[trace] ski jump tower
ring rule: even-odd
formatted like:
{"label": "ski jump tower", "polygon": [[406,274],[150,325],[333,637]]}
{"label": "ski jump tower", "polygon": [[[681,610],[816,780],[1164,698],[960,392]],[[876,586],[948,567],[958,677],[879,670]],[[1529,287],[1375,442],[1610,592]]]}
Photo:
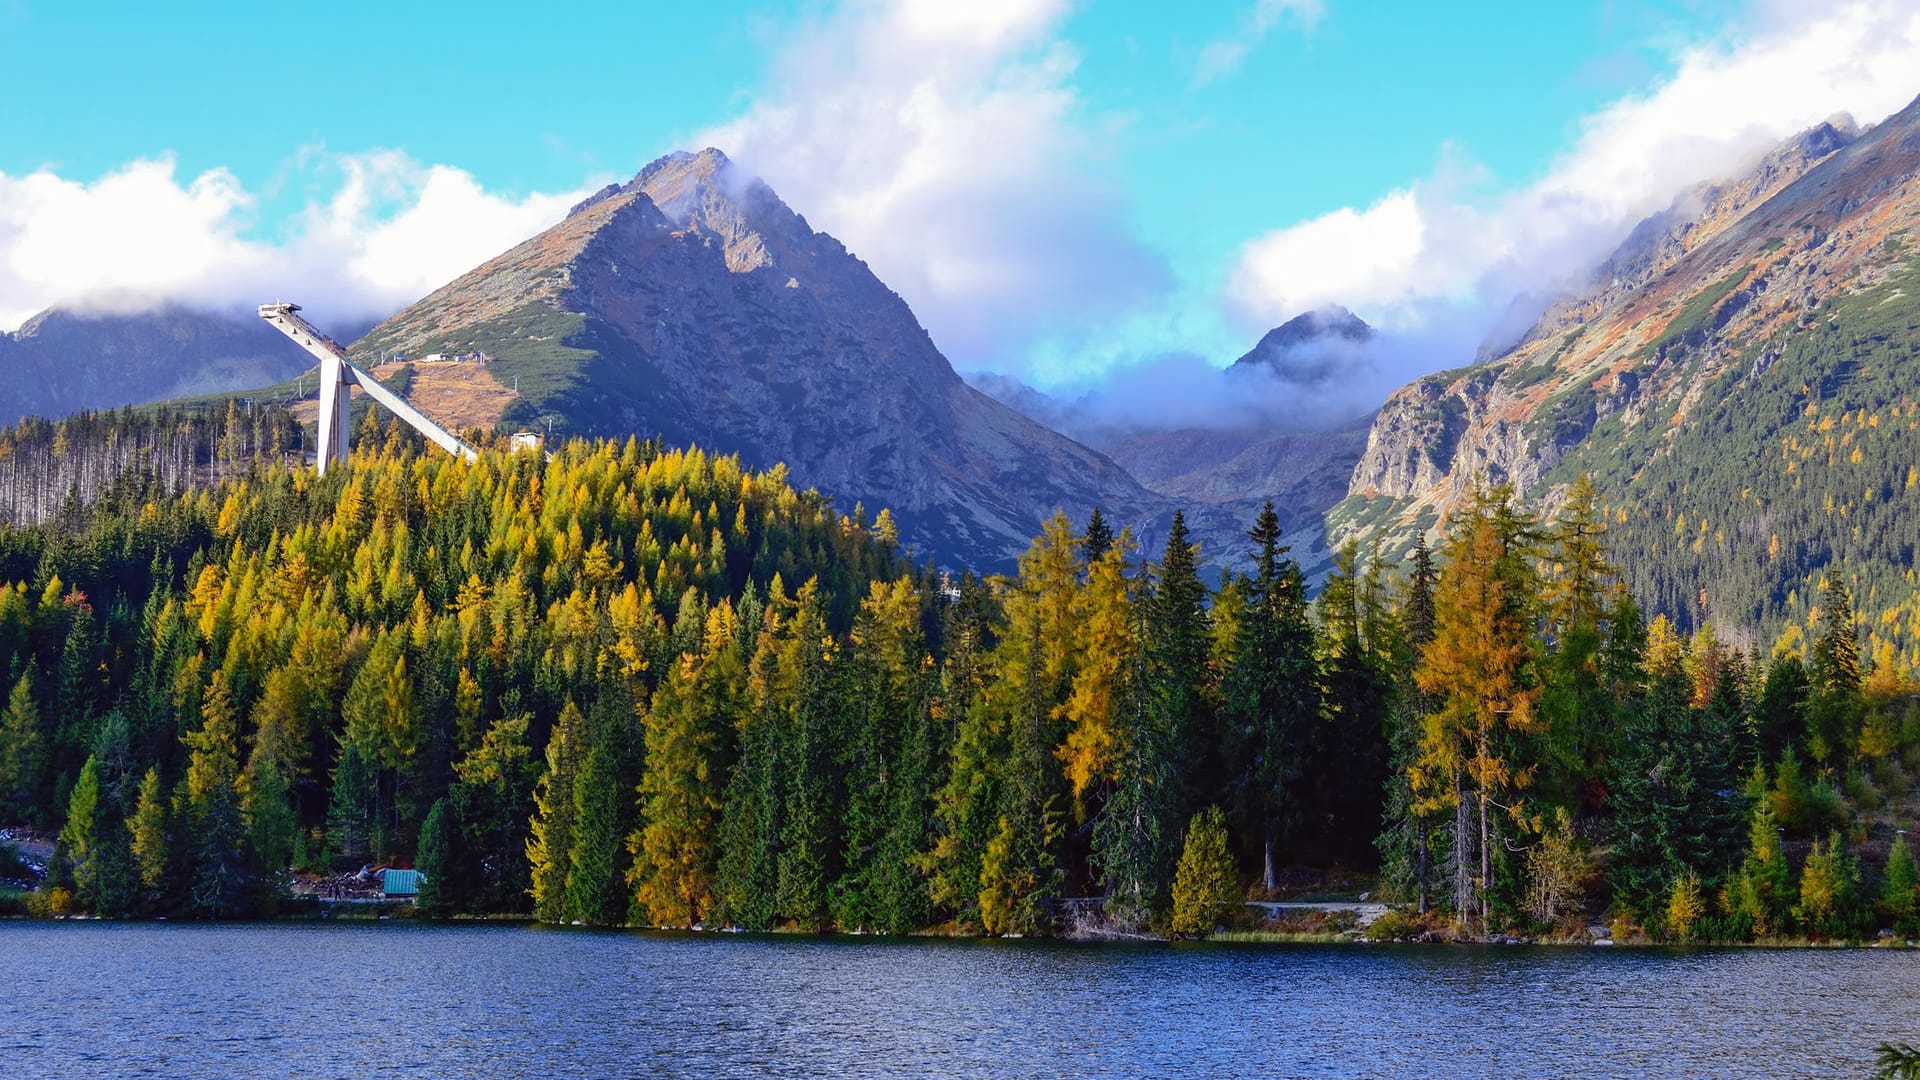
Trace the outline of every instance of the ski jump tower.
{"label": "ski jump tower", "polygon": [[356,385],[436,445],[470,462],[478,458],[477,450],[441,427],[350,361],[344,349],[297,314],[302,309],[297,304],[281,302],[259,305],[258,315],[318,358],[320,366],[317,469],[324,476],[331,464],[346,465],[350,447],[349,409],[351,385]]}

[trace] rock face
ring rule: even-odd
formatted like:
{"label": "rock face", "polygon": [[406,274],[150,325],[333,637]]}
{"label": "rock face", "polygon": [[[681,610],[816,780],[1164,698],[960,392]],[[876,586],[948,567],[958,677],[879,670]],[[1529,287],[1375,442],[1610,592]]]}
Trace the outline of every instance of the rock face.
{"label": "rock face", "polygon": [[[1328,517],[1335,540],[1368,532],[1409,542],[1414,529],[1432,528],[1477,480],[1509,480],[1535,502],[1551,507],[1571,475],[1631,457],[1636,478],[1721,397],[1761,376],[1780,350],[1817,323],[1830,301],[1885,283],[1906,270],[1909,231],[1920,226],[1920,101],[1863,134],[1847,119],[1832,120],[1786,142],[1742,177],[1698,188],[1638,227],[1601,268],[1591,289],[1553,306],[1518,344],[1480,365],[1427,376],[1393,393],[1373,422],[1344,501]],[[1625,498],[1624,492],[1601,490],[1602,499]]]}
{"label": "rock face", "polygon": [[493,355],[493,376],[522,392],[506,419],[530,424],[554,418],[556,430],[599,435],[638,433],[740,455],[753,467],[787,463],[796,482],[833,495],[841,509],[890,507],[906,541],[945,564],[1006,569],[1056,507],[1081,518],[1096,504],[1117,521],[1152,530],[1167,507],[1109,459],[987,398],[960,379],[900,298],[834,238],[814,230],[765,184],[739,171],[716,149],[661,158],[627,184],[607,188],[576,207],[563,222],[470,272],[375,328],[353,348],[361,356],[399,348],[409,354],[478,348]]}
{"label": "rock face", "polygon": [[0,367],[9,377],[0,383],[0,417],[8,422],[27,414],[54,417],[156,400],[256,387],[289,379],[313,366],[310,358],[297,346],[257,319],[175,308],[139,315],[90,316],[53,308],[36,316],[12,334],[0,334]]}

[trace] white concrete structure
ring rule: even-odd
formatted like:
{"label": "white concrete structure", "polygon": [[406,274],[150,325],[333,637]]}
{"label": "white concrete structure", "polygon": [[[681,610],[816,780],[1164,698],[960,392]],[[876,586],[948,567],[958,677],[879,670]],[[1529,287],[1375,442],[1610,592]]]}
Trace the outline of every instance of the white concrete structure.
{"label": "white concrete structure", "polygon": [[318,358],[320,363],[317,470],[324,476],[330,465],[347,463],[350,446],[349,410],[351,385],[356,385],[435,444],[471,462],[477,458],[479,452],[425,416],[349,360],[344,349],[296,314],[301,308],[295,303],[260,304],[258,314]]}

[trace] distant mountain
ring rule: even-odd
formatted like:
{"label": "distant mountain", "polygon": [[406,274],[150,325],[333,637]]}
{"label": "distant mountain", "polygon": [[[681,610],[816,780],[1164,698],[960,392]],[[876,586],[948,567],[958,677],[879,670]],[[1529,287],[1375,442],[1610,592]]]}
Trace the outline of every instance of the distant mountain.
{"label": "distant mountain", "polygon": [[842,509],[890,507],[906,540],[946,563],[1006,569],[1056,507],[1081,517],[1098,505],[1117,521],[1144,525],[1164,518],[1167,507],[1110,460],[981,394],[959,378],[903,301],[834,238],[814,230],[769,188],[712,150],[662,157],[625,185],[610,186],[574,208],[563,222],[475,269],[386,321],[353,346],[356,355],[484,350],[494,379],[520,390],[501,418],[510,423],[553,423],[556,432],[602,435],[637,433],[740,455],[756,468],[785,462],[797,483],[834,495]]}
{"label": "distant mountain", "polygon": [[1833,574],[1853,583],[1874,645],[1895,649],[1909,666],[1920,660],[1920,582],[1911,572],[1920,526],[1920,400],[1920,100],[1864,134],[1845,119],[1824,124],[1783,145],[1744,176],[1698,189],[1636,230],[1607,263],[1593,288],[1554,307],[1519,345],[1483,364],[1429,376],[1395,392],[1377,415],[1347,497],[1328,517],[1335,536],[1384,535],[1401,541],[1441,521],[1478,478],[1511,480],[1538,506],[1553,507],[1576,475],[1590,473],[1610,515],[1618,563],[1640,596],[1687,622],[1713,621],[1734,633],[1805,625],[1820,581]]}
{"label": "distant mountain", "polygon": [[1279,374],[1288,375],[1302,351],[1311,351],[1310,346],[1333,344],[1362,344],[1374,338],[1373,328],[1342,306],[1334,305],[1296,316],[1266,333],[1252,349],[1235,361],[1234,367],[1245,368],[1264,365]]}
{"label": "distant mountain", "polygon": [[1330,567],[1331,555],[1325,539],[1324,513],[1345,497],[1353,468],[1365,447],[1370,417],[1333,431],[1272,434],[1256,429],[1195,429],[1140,433],[1099,447],[1150,490],[1183,508],[1208,562],[1213,565],[1241,565],[1249,548],[1245,533],[1266,501],[1273,501],[1292,554],[1312,579]]}
{"label": "distant mountain", "polygon": [[0,368],[8,377],[0,382],[0,419],[8,423],[24,415],[54,417],[163,399],[238,390],[283,381],[313,367],[312,359],[296,345],[256,318],[173,307],[141,315],[91,315],[55,308],[35,316],[13,334],[0,333]]}

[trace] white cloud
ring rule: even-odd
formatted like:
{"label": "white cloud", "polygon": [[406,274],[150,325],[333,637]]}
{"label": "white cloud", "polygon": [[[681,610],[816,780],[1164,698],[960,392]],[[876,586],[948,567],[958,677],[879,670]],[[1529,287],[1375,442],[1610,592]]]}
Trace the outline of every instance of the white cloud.
{"label": "white cloud", "polygon": [[1586,119],[1572,148],[1536,184],[1521,190],[1476,197],[1486,184],[1445,157],[1435,175],[1393,192],[1362,209],[1347,208],[1256,237],[1243,246],[1228,281],[1228,302],[1254,325],[1268,325],[1327,303],[1344,303],[1378,325],[1418,326],[1454,317],[1438,310],[1477,306],[1492,317],[1520,293],[1572,282],[1618,241],[1632,223],[1667,205],[1683,189],[1704,179],[1730,175],[1783,139],[1844,110],[1864,123],[1877,121],[1908,103],[1920,89],[1920,11],[1906,0],[1858,0],[1840,7],[1780,4],[1766,10],[1751,35],[1694,47],[1680,54],[1674,75],[1645,94],[1626,97]]}
{"label": "white cloud", "polygon": [[141,310],[167,301],[228,308],[283,296],[322,306],[332,314],[357,317],[386,314],[558,220],[584,192],[513,197],[487,193],[470,174],[448,166],[421,166],[399,152],[359,155],[303,155],[302,169],[339,169],[343,177],[327,201],[306,206],[291,237],[276,243],[252,237],[260,202],[229,170],[217,169],[183,180],[172,158],[135,161],[91,182],[68,179],[46,169],[17,177],[0,174],[0,329],[10,329],[40,310],[57,305],[115,311]]}
{"label": "white cloud", "polygon": [[853,0],[826,17],[793,30],[756,99],[741,116],[701,136],[765,179],[813,224],[843,241],[908,301],[947,355],[962,367],[1007,363],[1039,331],[1117,311],[1167,288],[1166,267],[1126,233],[1118,187],[1102,179],[1101,123],[1089,121],[1071,82],[1077,58],[1055,35],[1069,5],[1063,0],[1006,0],[961,5],[941,0]]}
{"label": "white cloud", "polygon": [[1236,72],[1251,52],[1284,21],[1291,19],[1306,30],[1311,30],[1325,14],[1324,0],[1256,0],[1255,4],[1243,14],[1233,35],[1214,40],[1201,48],[1192,81],[1194,87],[1202,86]]}

